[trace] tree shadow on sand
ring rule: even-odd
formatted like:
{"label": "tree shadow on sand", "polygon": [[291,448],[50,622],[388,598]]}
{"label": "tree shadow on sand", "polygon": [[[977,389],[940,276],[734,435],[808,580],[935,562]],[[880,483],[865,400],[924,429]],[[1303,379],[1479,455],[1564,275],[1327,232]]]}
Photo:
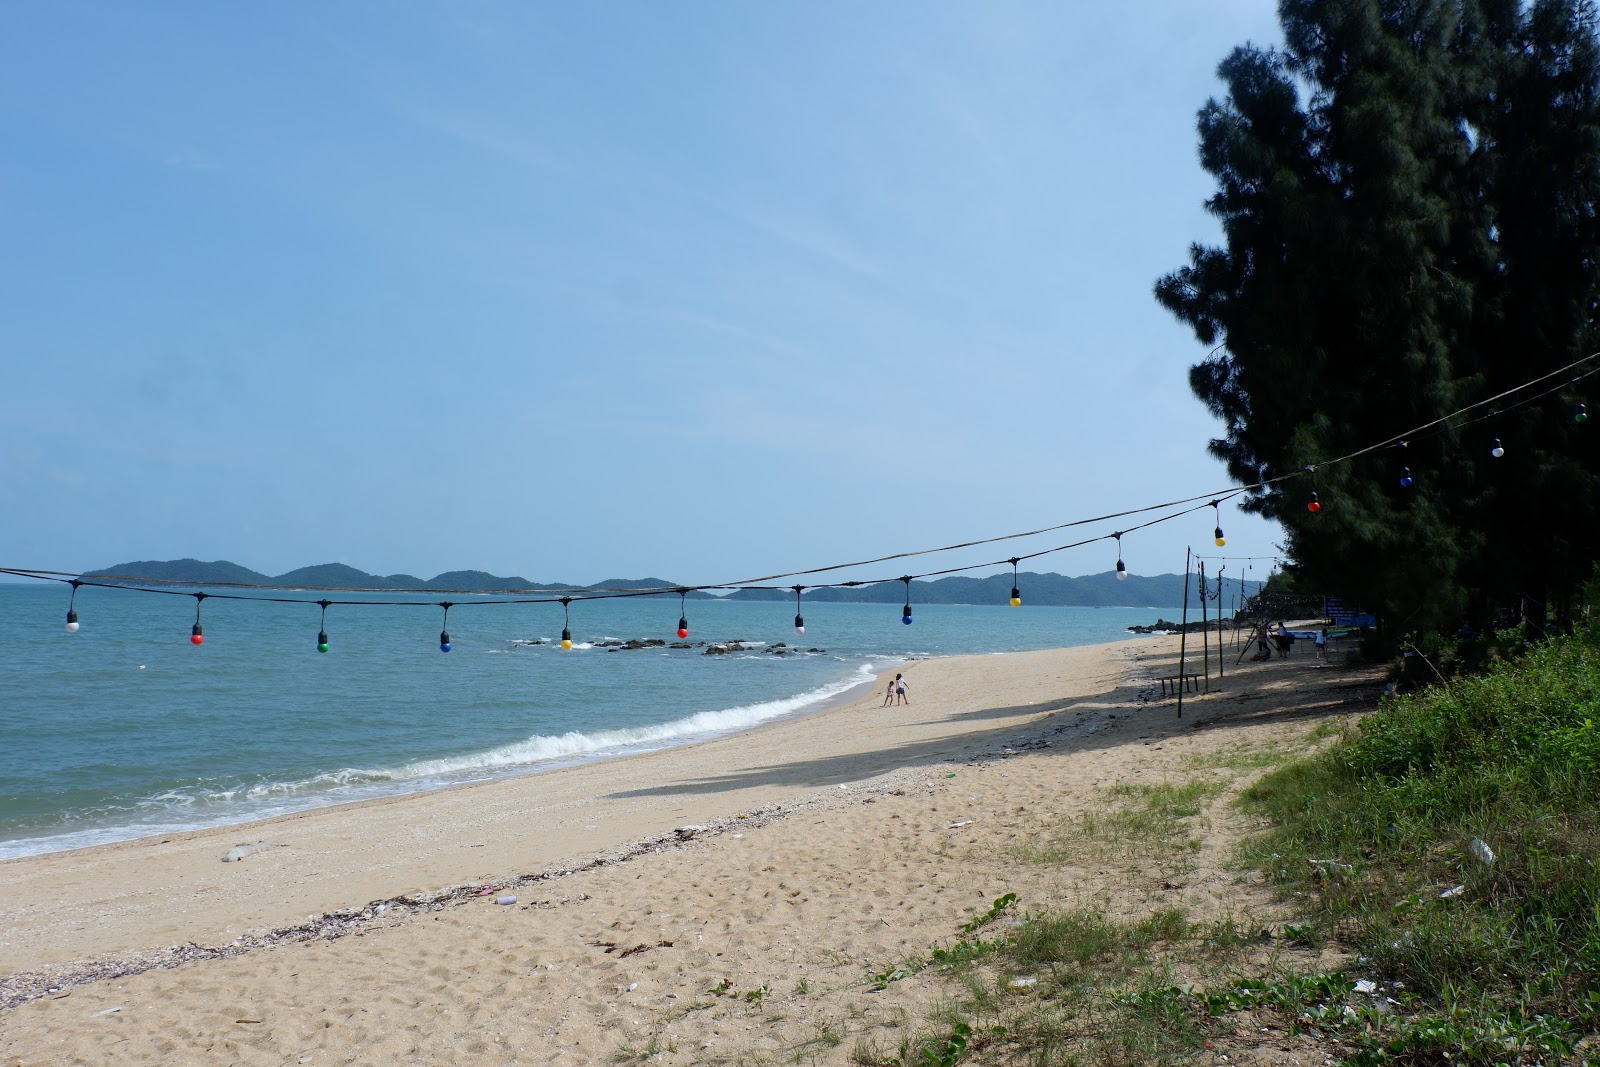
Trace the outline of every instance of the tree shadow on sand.
{"label": "tree shadow on sand", "polygon": [[1155,740],[1198,729],[1214,730],[1277,724],[1287,726],[1375,710],[1386,671],[1382,666],[1326,667],[1309,657],[1237,665],[1206,695],[1186,694],[1183,718],[1176,717],[1176,699],[1151,700],[1152,682],[1164,669],[1176,674],[1177,656],[1154,655],[1135,661],[1136,680],[1098,694],[1026,705],[998,705],[911,725],[1037,715],[1033,719],[984,730],[875,749],[755,767],[653,787],[607,794],[615,799],[710,794],[766,786],[823,787],[856,782],[891,772],[1005,755],[1003,750],[1021,745],[1067,755],[1107,751],[1135,741]]}

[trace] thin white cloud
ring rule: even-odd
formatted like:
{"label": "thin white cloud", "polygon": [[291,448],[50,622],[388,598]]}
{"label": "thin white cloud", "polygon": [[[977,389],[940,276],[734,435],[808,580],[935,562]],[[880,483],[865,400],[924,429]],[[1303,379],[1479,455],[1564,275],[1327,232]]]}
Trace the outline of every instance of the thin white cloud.
{"label": "thin white cloud", "polygon": [[805,347],[772,335],[752,330],[735,323],[693,312],[681,311],[666,311],[667,317],[683,323],[727,336],[736,337],[789,356],[807,358],[814,358],[816,353]]}
{"label": "thin white cloud", "polygon": [[401,116],[420,126],[525,167],[570,178],[577,177],[577,172],[570,165],[552,154],[538,141],[515,129],[481,119],[429,109],[400,109]]}
{"label": "thin white cloud", "polygon": [[884,272],[841,235],[813,221],[777,218],[769,215],[742,214],[735,217],[778,239],[864,276],[880,279],[884,277]]}

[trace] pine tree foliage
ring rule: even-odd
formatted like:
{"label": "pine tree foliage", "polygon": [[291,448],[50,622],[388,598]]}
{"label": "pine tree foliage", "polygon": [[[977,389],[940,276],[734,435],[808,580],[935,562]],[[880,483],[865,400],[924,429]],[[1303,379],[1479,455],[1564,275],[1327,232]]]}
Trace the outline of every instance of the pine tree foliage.
{"label": "pine tree foliage", "polygon": [[[1156,298],[1190,327],[1209,353],[1189,374],[1192,389],[1224,426],[1211,448],[1241,483],[1264,482],[1355,451],[1600,349],[1600,61],[1593,4],[1584,0],[1281,0],[1282,47],[1238,47],[1218,67],[1227,95],[1199,112],[1200,160],[1218,184],[1206,206],[1222,225],[1223,245],[1191,247],[1188,264],[1157,282]],[[1361,601],[1394,633],[1492,618],[1497,611],[1517,610],[1542,623],[1546,604],[1560,606],[1594,569],[1600,492],[1595,475],[1600,423],[1575,424],[1571,404],[1600,394],[1599,375],[1535,404],[1513,405],[1475,423],[1463,418],[1399,447],[1328,466],[1257,494],[1246,506],[1282,521],[1302,582]],[[1315,515],[1304,506],[1313,489],[1324,507]],[[1491,439],[1502,439],[1505,458],[1489,457]],[[1414,486],[1399,486],[1401,467],[1411,468]]]}

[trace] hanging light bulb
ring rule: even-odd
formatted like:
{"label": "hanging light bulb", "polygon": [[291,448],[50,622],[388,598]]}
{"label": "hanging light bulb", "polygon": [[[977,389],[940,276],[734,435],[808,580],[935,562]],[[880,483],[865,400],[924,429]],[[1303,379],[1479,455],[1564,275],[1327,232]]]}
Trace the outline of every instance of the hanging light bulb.
{"label": "hanging light bulb", "polygon": [[441,602],[440,606],[444,609],[444,625],[439,636],[439,647],[441,652],[447,653],[452,650],[453,644],[447,628],[448,622],[448,610],[453,606],[451,602]]}
{"label": "hanging light bulb", "polygon": [[1573,422],[1580,424],[1585,423],[1588,418],[1585,405],[1581,402],[1576,405],[1573,416]]}
{"label": "hanging light bulb", "polygon": [[1490,455],[1497,459],[1503,457],[1505,451],[1499,438],[1494,438],[1491,442]]}
{"label": "hanging light bulb", "polygon": [[805,587],[801,585],[792,586],[796,596],[796,603],[797,613],[794,620],[794,631],[797,637],[805,635],[805,626],[803,617],[801,613],[801,597]]}
{"label": "hanging light bulb", "polygon": [[571,650],[573,646],[570,631],[570,620],[569,607],[572,597],[562,597],[559,602],[563,605],[564,615],[564,625],[561,634],[560,647],[564,650]]}
{"label": "hanging light bulb", "polygon": [[329,650],[329,642],[325,622],[327,609],[332,602],[324,599],[317,602],[322,608],[322,620],[317,639],[317,652],[326,654]]}
{"label": "hanging light bulb", "polygon": [[[1408,489],[1412,487],[1414,483],[1409,467],[1410,466],[1402,465],[1398,481],[1401,488]],[[1401,450],[1403,456],[1408,446],[1408,441],[1404,440],[1400,440],[1396,443],[1396,447]]]}
{"label": "hanging light bulb", "polygon": [[912,580],[911,576],[903,576],[901,579],[905,585],[905,602],[903,608],[902,619],[902,623],[906,625],[911,625],[913,621],[912,607],[910,603],[909,594],[909,587]]}
{"label": "hanging light bulb", "polygon": [[203,593],[195,593],[196,603],[196,615],[189,640],[192,645],[198,646],[202,644],[204,640],[202,627],[200,619],[200,612],[201,604],[208,595]]}
{"label": "hanging light bulb", "polygon": [[1008,561],[1013,565],[1013,586],[1011,589],[1009,600],[1009,606],[1014,607],[1018,607],[1022,604],[1018,583],[1017,566],[1020,558],[1014,557]]}
{"label": "hanging light bulb", "polygon": [[1222,529],[1220,525],[1220,508],[1219,501],[1214,500],[1210,502],[1214,510],[1216,525],[1214,531],[1214,542],[1217,547],[1225,547],[1226,540]]}
{"label": "hanging light bulb", "polygon": [[1128,573],[1121,557],[1121,532],[1118,532],[1113,535],[1117,543],[1117,557],[1115,570],[1117,581],[1125,581],[1128,577]]}
{"label": "hanging light bulb", "polygon": [[75,597],[78,589],[83,583],[79,580],[75,579],[70,582],[72,592],[69,602],[69,610],[67,614],[65,629],[67,633],[75,633],[79,631],[80,627],[78,616],[75,610]]}
{"label": "hanging light bulb", "polygon": [[1316,491],[1312,491],[1309,495],[1307,505],[1307,510],[1312,513],[1318,513],[1321,509],[1321,505],[1318,499]]}
{"label": "hanging light bulb", "polygon": [[680,640],[688,637],[688,627],[686,617],[686,594],[687,590],[681,588],[677,591],[680,593],[680,616],[676,632],[677,636]]}
{"label": "hanging light bulb", "polygon": [[65,626],[66,633],[75,633],[79,631],[80,625],[77,613],[73,610],[69,609]]}

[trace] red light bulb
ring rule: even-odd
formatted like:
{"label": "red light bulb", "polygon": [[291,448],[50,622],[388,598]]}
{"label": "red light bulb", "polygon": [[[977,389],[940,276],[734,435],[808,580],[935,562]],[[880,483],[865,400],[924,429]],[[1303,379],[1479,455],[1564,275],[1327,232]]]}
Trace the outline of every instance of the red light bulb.
{"label": "red light bulb", "polygon": [[1322,509],[1316,493],[1312,492],[1309,497],[1307,505],[1307,510],[1312,513],[1318,513]]}

